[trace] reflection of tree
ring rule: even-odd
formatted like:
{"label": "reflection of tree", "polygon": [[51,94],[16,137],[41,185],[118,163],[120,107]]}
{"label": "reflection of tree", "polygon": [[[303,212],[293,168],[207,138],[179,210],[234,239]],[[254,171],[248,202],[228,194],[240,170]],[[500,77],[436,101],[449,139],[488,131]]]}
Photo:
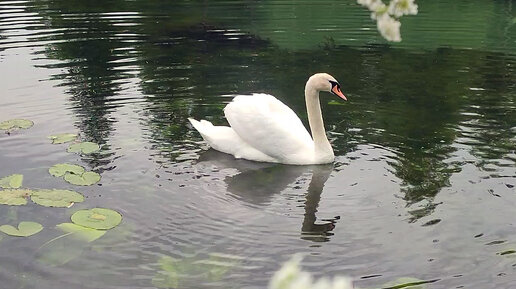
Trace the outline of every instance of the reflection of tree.
{"label": "reflection of tree", "polygon": [[510,154],[514,152],[514,147],[516,147],[516,141],[514,138],[514,128],[516,125],[516,112],[514,107],[516,92],[516,70],[506,56],[501,54],[485,54],[480,57],[482,64],[478,69],[477,73],[482,74],[481,78],[477,79],[473,85],[474,89],[469,92],[473,104],[463,110],[469,117],[464,119],[461,123],[464,127],[463,134],[465,141],[471,145],[471,153],[480,159],[480,166],[485,167],[487,163],[497,162],[501,159],[506,158],[510,158]]}
{"label": "reflection of tree", "polygon": [[[111,61],[117,59],[113,52],[124,45],[115,37],[117,31],[109,20],[102,16],[102,12],[107,12],[114,8],[114,3],[100,5],[95,1],[51,1],[45,3],[45,7],[35,6],[36,10],[44,18],[43,22],[47,29],[64,30],[65,33],[50,34],[46,37],[51,43],[46,48],[45,52],[48,58],[60,60],[59,63],[42,65],[46,68],[59,68],[62,72],[52,77],[61,81],[61,85],[67,87],[67,91],[71,96],[72,107],[80,121],[79,126],[86,139],[101,143],[105,142],[111,130],[112,124],[109,115],[114,106],[108,102],[120,89],[117,81],[124,77],[123,73],[115,69]],[[55,14],[51,11],[60,11]],[[95,11],[90,13],[86,11]]]}

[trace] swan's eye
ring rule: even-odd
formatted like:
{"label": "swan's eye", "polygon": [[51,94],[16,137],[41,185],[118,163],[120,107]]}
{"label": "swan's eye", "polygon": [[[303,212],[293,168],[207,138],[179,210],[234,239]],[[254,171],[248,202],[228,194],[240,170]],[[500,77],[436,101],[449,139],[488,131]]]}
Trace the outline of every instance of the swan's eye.
{"label": "swan's eye", "polygon": [[340,91],[340,84],[334,81],[330,80],[329,81],[331,85],[331,91],[338,90],[336,91]]}

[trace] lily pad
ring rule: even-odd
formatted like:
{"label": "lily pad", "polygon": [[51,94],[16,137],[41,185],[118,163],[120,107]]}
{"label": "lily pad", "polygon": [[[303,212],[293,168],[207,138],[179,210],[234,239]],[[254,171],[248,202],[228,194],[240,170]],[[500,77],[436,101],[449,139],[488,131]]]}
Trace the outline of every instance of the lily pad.
{"label": "lily pad", "polygon": [[63,163],[65,164],[56,164],[49,168],[49,173],[53,176],[57,177],[61,177],[65,175],[67,173],[71,173],[79,175],[82,175],[85,171],[85,169],[81,166],[73,164],[69,164]]}
{"label": "lily pad", "polygon": [[0,190],[0,204],[9,205],[23,205],[27,204],[27,198],[33,193],[31,190],[23,189],[10,189],[6,190]]}
{"label": "lily pad", "polygon": [[89,171],[81,174],[67,173],[64,176],[64,180],[71,184],[75,185],[84,186],[88,186],[96,183],[100,181],[101,177],[98,173]]}
{"label": "lily pad", "polygon": [[103,236],[106,232],[105,230],[100,230],[89,228],[71,223],[62,223],[55,226],[57,227],[61,230],[63,231],[71,234],[71,237],[75,238],[75,239],[87,242],[91,242]]}
{"label": "lily pad", "polygon": [[44,228],[41,224],[34,222],[20,222],[18,226],[18,228],[16,228],[10,225],[4,225],[0,226],[0,231],[12,236],[25,237],[33,235],[39,232]]}
{"label": "lily pad", "polygon": [[98,173],[89,171],[85,171],[85,170],[82,166],[71,164],[57,164],[48,169],[50,174],[56,177],[64,177],[64,180],[74,185],[87,186],[94,184],[100,181],[101,177]]}
{"label": "lily pad", "polygon": [[77,138],[77,134],[67,133],[61,133],[63,134],[52,135],[48,137],[52,140],[52,144],[60,144],[69,142],[73,141]]}
{"label": "lily pad", "polygon": [[33,192],[31,196],[32,201],[40,205],[47,207],[69,207],[75,203],[81,202],[85,201],[83,195],[77,192],[69,190],[64,190],[54,189],[52,190],[38,190]]}
{"label": "lily pad", "polygon": [[0,186],[1,188],[12,189],[21,187],[23,180],[23,175],[19,174],[14,174],[0,179]]}
{"label": "lily pad", "polygon": [[78,225],[90,228],[95,229],[107,230],[115,227],[122,221],[122,217],[119,213],[115,211],[110,209],[100,208],[94,208],[90,210],[80,210],[74,213],[71,217],[72,222]]}
{"label": "lily pad", "polygon": [[25,129],[32,127],[34,124],[31,120],[23,119],[13,119],[1,122],[0,123],[0,129],[4,130],[8,130]]}
{"label": "lily pad", "polygon": [[91,142],[83,142],[79,143],[71,144],[67,150],[69,152],[87,154],[89,154],[100,151],[100,147],[97,143]]}

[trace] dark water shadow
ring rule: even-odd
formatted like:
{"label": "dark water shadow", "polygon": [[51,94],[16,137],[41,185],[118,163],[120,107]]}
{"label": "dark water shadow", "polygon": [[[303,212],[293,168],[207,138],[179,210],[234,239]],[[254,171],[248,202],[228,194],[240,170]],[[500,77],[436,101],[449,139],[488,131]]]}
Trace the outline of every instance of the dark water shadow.
{"label": "dark water shadow", "polygon": [[335,227],[338,217],[318,221],[316,215],[324,186],[334,168],[334,164],[322,165],[316,165],[298,166],[268,163],[255,162],[235,159],[230,155],[218,152],[211,149],[201,154],[197,164],[211,165],[221,169],[226,169],[231,168],[236,169],[239,173],[224,178],[224,181],[227,185],[227,191],[239,199],[255,206],[265,206],[270,203],[273,196],[280,193],[291,186],[300,190],[304,181],[309,181],[303,177],[312,174],[305,195],[304,208],[304,216],[301,228],[302,239],[320,242],[328,241],[332,231]]}

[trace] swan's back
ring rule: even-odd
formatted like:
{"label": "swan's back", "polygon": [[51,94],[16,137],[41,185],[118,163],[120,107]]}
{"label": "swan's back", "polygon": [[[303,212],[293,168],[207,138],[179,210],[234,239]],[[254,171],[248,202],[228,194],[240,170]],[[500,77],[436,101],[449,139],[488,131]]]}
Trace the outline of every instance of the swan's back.
{"label": "swan's back", "polygon": [[258,150],[276,159],[280,162],[293,163],[298,162],[293,160],[304,161],[308,155],[313,154],[313,141],[310,135],[294,111],[273,96],[266,94],[253,94],[251,95],[238,95],[225,107],[224,112],[227,119],[232,129],[247,143]]}

